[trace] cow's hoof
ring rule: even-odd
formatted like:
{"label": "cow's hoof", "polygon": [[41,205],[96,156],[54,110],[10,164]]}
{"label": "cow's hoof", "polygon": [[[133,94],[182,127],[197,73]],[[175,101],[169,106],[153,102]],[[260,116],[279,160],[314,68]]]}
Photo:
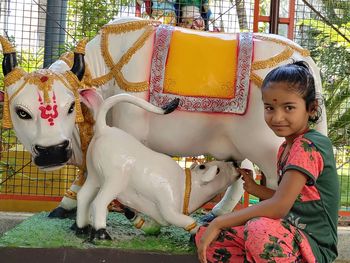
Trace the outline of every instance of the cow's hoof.
{"label": "cow's hoof", "polygon": [[82,228],[79,228],[76,223],[76,222],[69,228],[74,231],[75,231],[76,236],[80,237],[83,236],[87,236],[91,231],[91,226],[89,225]]}
{"label": "cow's hoof", "polygon": [[215,219],[216,217],[216,215],[211,212],[208,213],[200,218],[200,222],[203,223],[208,223]]}
{"label": "cow's hoof", "polygon": [[106,230],[106,229],[103,228],[98,230],[92,229],[91,232],[89,240],[91,242],[97,239],[100,240],[112,240],[111,236],[110,236]]}
{"label": "cow's hoof", "polygon": [[67,218],[71,216],[75,213],[75,210],[67,210],[61,207],[57,207],[49,213],[48,217],[51,218],[56,218],[63,219]]}

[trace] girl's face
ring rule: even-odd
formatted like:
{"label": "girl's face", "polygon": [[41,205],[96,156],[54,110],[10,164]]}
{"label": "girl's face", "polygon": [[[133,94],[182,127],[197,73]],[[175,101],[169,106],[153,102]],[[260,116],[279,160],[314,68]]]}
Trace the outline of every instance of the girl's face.
{"label": "girl's face", "polygon": [[278,137],[285,137],[287,141],[291,141],[299,135],[306,131],[308,128],[308,120],[311,113],[306,108],[305,100],[296,92],[291,88],[289,83],[285,82],[271,82],[262,92],[262,97],[264,104],[264,113],[265,121]]}

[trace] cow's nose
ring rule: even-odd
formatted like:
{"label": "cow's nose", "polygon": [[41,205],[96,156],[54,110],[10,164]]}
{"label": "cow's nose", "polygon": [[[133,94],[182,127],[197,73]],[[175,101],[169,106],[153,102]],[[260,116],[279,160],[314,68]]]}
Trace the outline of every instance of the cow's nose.
{"label": "cow's nose", "polygon": [[53,150],[62,150],[66,149],[69,145],[69,140],[65,140],[61,143],[56,145],[47,146],[43,146],[39,145],[38,144],[34,146],[36,152],[40,154]]}

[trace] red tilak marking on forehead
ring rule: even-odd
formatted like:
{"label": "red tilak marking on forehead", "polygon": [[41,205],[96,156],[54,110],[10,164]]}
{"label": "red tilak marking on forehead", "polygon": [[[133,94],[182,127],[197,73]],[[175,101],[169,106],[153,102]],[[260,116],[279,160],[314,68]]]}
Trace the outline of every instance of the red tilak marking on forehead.
{"label": "red tilak marking on forehead", "polygon": [[273,99],[274,102],[277,102],[277,99]]}
{"label": "red tilak marking on forehead", "polygon": [[46,76],[42,76],[40,79],[41,82],[46,82],[48,79],[48,77]]}
{"label": "red tilak marking on forehead", "polygon": [[53,126],[54,124],[54,119],[58,117],[58,114],[56,100],[55,94],[54,92],[52,98],[53,102],[51,106],[51,102],[46,105],[44,105],[42,98],[39,92],[38,91],[38,96],[39,96],[38,100],[40,104],[39,109],[41,112],[41,113],[40,117],[43,119],[47,119],[50,126]]}

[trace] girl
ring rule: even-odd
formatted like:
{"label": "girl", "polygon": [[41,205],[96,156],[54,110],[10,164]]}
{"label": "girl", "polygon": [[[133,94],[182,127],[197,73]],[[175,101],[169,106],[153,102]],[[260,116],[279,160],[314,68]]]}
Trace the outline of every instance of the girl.
{"label": "girl", "polygon": [[337,229],[339,194],[339,186],[334,157],[330,140],[318,132],[309,128],[309,122],[316,122],[320,114],[315,92],[314,80],[308,68],[304,62],[296,62],[273,69],[266,77],[262,86],[262,97],[264,104],[264,116],[267,124],[277,136],[284,137],[285,141],[279,149],[277,167],[279,178],[279,187],[274,190],[255,184],[246,170],[240,170],[244,181],[246,190],[264,200],[255,205],[236,212],[218,217],[211,222],[209,226],[200,228],[195,238],[200,262],[327,262],[332,262],[337,256]]}

